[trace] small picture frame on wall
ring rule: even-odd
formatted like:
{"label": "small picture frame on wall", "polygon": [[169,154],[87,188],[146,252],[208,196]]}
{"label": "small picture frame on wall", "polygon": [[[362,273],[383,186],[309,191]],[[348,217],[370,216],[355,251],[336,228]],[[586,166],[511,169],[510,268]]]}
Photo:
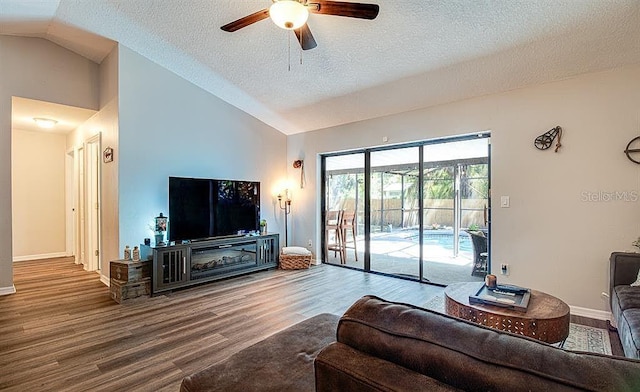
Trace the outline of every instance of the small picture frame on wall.
{"label": "small picture frame on wall", "polygon": [[107,147],[103,152],[103,159],[104,163],[112,162],[113,160],[113,150],[111,147]]}

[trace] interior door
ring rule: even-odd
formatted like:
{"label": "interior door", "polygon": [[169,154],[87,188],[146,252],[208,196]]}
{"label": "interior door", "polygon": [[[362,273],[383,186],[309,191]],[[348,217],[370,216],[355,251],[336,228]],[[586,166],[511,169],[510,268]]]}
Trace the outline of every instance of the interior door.
{"label": "interior door", "polygon": [[76,229],[75,220],[75,182],[75,150],[67,151],[65,158],[65,211],[66,247],[66,256],[75,256],[75,227]]}
{"label": "interior door", "polygon": [[86,217],[86,238],[87,244],[86,249],[87,265],[87,270],[94,271],[100,270],[100,207],[100,199],[99,195],[100,187],[100,139],[98,134],[87,142],[86,157],[86,195],[85,209]]}
{"label": "interior door", "polygon": [[85,197],[85,162],[84,155],[85,151],[83,147],[77,149],[75,162],[76,168],[76,199],[77,203],[76,214],[76,227],[75,231],[76,235],[75,239],[76,247],[76,264],[83,264],[87,270],[87,266],[85,254],[86,246],[85,239],[86,221],[85,206],[86,202]]}

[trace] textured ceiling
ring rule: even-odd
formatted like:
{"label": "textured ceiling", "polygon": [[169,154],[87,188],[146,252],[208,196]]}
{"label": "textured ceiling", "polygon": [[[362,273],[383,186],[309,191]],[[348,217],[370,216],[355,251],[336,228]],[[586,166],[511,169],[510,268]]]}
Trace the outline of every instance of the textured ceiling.
{"label": "textured ceiling", "polygon": [[319,46],[302,54],[293,34],[280,29],[267,19],[233,33],[220,30],[221,25],[270,6],[271,0],[0,0],[0,33],[44,37],[98,62],[119,42],[287,134],[313,130],[565,78],[584,73],[640,63],[640,0],[396,0],[360,0],[380,4],[380,15],[373,21],[312,14],[308,22]]}

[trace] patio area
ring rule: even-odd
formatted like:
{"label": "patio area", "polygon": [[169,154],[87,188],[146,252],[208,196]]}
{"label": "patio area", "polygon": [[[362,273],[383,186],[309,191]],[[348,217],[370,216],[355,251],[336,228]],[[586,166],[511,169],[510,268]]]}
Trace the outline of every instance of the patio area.
{"label": "patio area", "polygon": [[[442,230],[424,230],[423,259],[424,278],[433,283],[448,285],[455,282],[482,281],[482,276],[472,276],[473,250],[469,235],[465,233],[459,235],[459,253],[455,257],[453,253],[453,230],[442,229]],[[419,231],[415,229],[394,229],[389,232],[371,233],[371,270],[406,277],[419,278]],[[358,236],[356,243],[358,251],[358,261],[352,248],[346,250],[346,266],[364,269],[364,236]],[[327,263],[340,265],[340,259],[339,254],[329,251]]]}

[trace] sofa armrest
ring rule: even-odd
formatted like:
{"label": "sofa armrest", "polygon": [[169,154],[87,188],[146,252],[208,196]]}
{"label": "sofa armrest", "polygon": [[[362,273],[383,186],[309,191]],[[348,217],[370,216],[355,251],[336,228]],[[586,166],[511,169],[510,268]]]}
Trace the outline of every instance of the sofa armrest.
{"label": "sofa armrest", "polygon": [[613,287],[620,285],[628,285],[632,283],[636,280],[640,266],[640,253],[613,252],[610,257],[610,276],[609,293],[611,298],[613,298]]}
{"label": "sofa armrest", "polygon": [[375,391],[415,391],[419,390],[428,391],[461,391],[434,379],[385,360],[366,354],[341,343],[334,342],[322,350],[314,361],[316,392],[348,391],[352,392]]}

